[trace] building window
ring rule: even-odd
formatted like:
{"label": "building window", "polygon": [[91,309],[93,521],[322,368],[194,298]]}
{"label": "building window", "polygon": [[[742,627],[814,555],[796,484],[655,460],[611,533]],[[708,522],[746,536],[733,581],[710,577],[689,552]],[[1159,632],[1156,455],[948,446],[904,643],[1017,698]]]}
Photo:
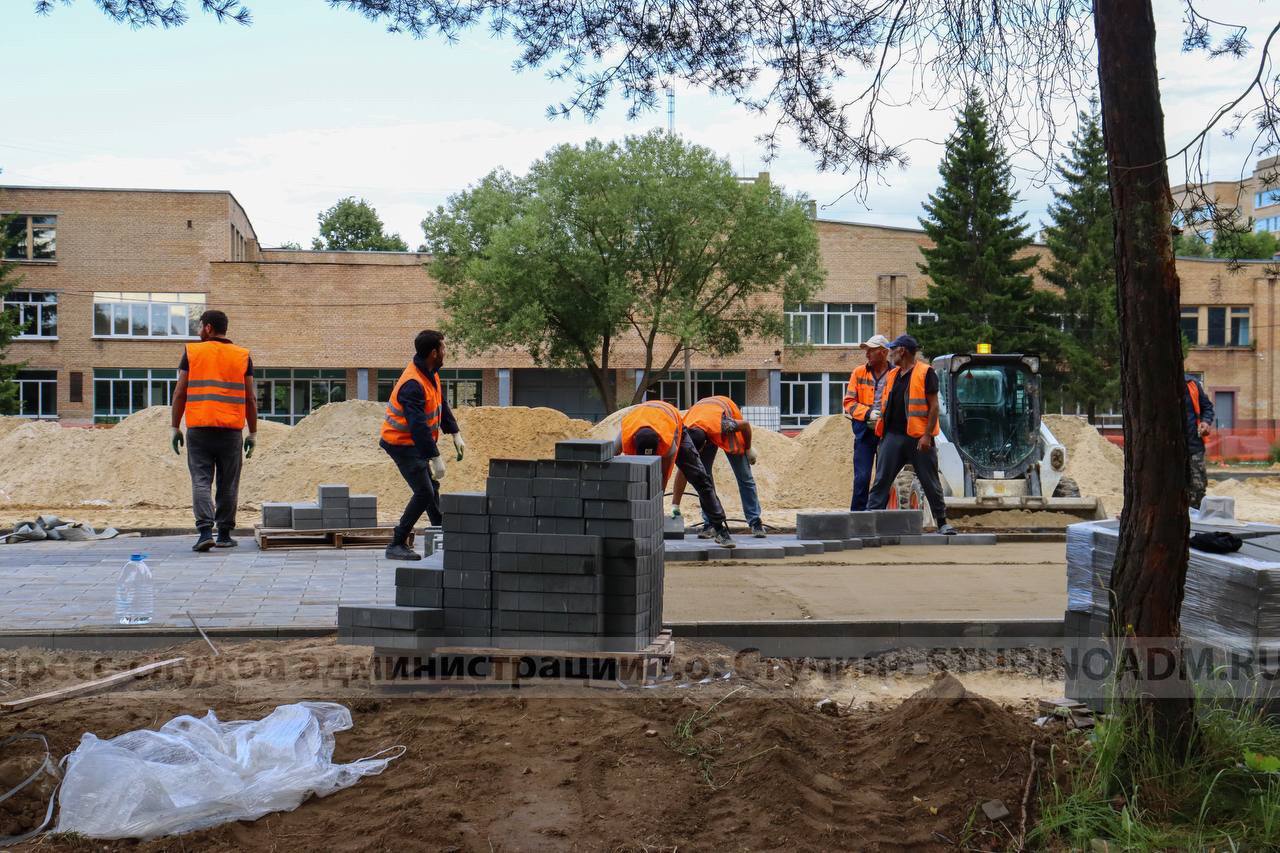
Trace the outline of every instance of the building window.
{"label": "building window", "polygon": [[287,424],[294,424],[313,411],[326,404],[345,401],[347,397],[346,371],[342,369],[255,369],[255,381],[259,418]]}
{"label": "building window", "polygon": [[148,369],[94,368],[94,423],[115,423],[133,413],[152,406],[166,406],[171,404],[178,373],[177,369]]}
{"label": "building window", "polygon": [[[451,408],[481,406],[483,397],[483,370],[441,369],[440,376],[445,398]],[[391,369],[377,369],[377,380],[376,399],[380,402],[388,402],[402,371]]]}
{"label": "building window", "polygon": [[670,403],[680,409],[685,409],[698,400],[712,396],[726,396],[740,406],[746,405],[746,371],[693,371],[693,385],[694,401],[685,400],[685,371],[669,371],[655,384],[651,387],[646,396],[647,400],[661,400]]}
{"label": "building window", "polygon": [[19,416],[31,418],[57,418],[57,372],[53,370],[20,370],[14,379],[18,386],[19,406]]}
{"label": "building window", "polygon": [[1207,307],[1207,326],[1206,345],[1212,347],[1221,347],[1227,344],[1226,332],[1227,309],[1223,307],[1211,307]]}
{"label": "building window", "polygon": [[94,337],[146,338],[167,337],[187,339],[198,339],[200,330],[199,318],[206,308],[206,295],[201,293],[115,292],[95,292],[93,297],[94,305]]}
{"label": "building window", "polygon": [[938,314],[934,312],[909,312],[906,314],[908,327],[921,325],[938,322],[939,318]]}
{"label": "building window", "polygon": [[451,409],[462,407],[472,407],[481,405],[482,395],[482,370],[450,369],[441,369],[440,374],[444,396]]}
{"label": "building window", "polygon": [[53,215],[5,214],[0,216],[0,221],[5,221],[5,259],[19,261],[56,261],[56,227],[57,217]]}
{"label": "building window", "polygon": [[3,304],[4,309],[13,314],[19,328],[17,337],[22,338],[57,338],[57,294],[53,292],[25,291],[13,291],[4,297]]}
{"label": "building window", "polygon": [[827,303],[801,303],[788,306],[785,310],[788,334],[787,343],[833,346],[854,346],[868,339],[874,334],[875,322],[875,306],[871,304]]}
{"label": "building window", "polygon": [[1185,306],[1181,308],[1180,323],[1180,330],[1191,346],[1199,346],[1199,308]]}
{"label": "building window", "polygon": [[842,412],[843,398],[848,379],[848,374],[822,373],[785,373],[781,373],[781,393],[780,422],[782,428],[800,428],[823,416]]}
{"label": "building window", "polygon": [[1255,209],[1280,203],[1280,189],[1270,189],[1255,194]]}
{"label": "building window", "polygon": [[1250,343],[1250,307],[1231,307],[1230,312],[1230,345],[1238,347],[1248,347]]}

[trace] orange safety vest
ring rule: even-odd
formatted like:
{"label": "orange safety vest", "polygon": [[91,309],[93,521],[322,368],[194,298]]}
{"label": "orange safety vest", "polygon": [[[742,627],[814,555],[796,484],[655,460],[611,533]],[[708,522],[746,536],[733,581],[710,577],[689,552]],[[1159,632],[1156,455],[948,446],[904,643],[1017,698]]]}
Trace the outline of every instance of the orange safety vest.
{"label": "orange safety vest", "polygon": [[408,380],[415,380],[424,388],[426,418],[433,440],[439,441],[439,429],[443,397],[438,373],[430,380],[411,361],[396,382],[386,406],[381,432],[382,440],[391,445],[412,446],[413,442],[408,419],[399,401],[398,393]]}
{"label": "orange safety vest", "polygon": [[1188,380],[1187,385],[1192,407],[1198,420],[1201,413],[1201,407],[1197,383],[1193,380]]}
{"label": "orange safety vest", "polygon": [[855,420],[865,421],[874,406],[876,380],[867,364],[857,366],[851,373],[843,400],[843,411]]}
{"label": "orange safety vest", "polygon": [[701,399],[683,415],[683,424],[685,429],[696,427],[703,430],[711,442],[727,454],[740,455],[745,452],[744,439],[735,431],[725,431],[724,426],[727,419],[738,421],[743,419],[739,407],[730,398],[719,395]]}
{"label": "orange safety vest", "polygon": [[[928,420],[928,402],[926,392],[926,378],[929,367],[924,361],[918,361],[912,369],[907,392],[906,409],[906,429],[909,436],[919,438],[924,436]],[[887,404],[900,369],[896,366],[887,374],[882,394],[882,402],[887,410]],[[883,437],[887,418],[883,417],[875,423],[876,436]],[[936,436],[940,430],[936,423],[931,434]]]}
{"label": "orange safety vest", "polygon": [[247,349],[233,344],[215,341],[186,344],[188,371],[188,388],[185,413],[187,427],[214,427],[242,430],[246,423],[246,400],[245,377],[249,366],[250,354]]}
{"label": "orange safety vest", "polygon": [[622,441],[622,454],[637,455],[635,436],[640,429],[646,427],[653,429],[659,437],[658,455],[662,458],[663,486],[667,483],[680,445],[683,429],[683,422],[679,411],[672,405],[664,401],[656,400],[644,402],[633,407],[623,416],[621,427]]}

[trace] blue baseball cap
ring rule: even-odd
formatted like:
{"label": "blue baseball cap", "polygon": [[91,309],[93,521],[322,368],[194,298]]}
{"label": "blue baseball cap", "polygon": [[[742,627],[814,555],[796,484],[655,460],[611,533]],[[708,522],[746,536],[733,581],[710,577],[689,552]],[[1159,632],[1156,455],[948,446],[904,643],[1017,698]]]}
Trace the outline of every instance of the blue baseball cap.
{"label": "blue baseball cap", "polygon": [[917,340],[912,336],[908,334],[902,334],[896,338],[889,344],[889,348],[892,349],[901,347],[913,353],[917,352],[920,348]]}

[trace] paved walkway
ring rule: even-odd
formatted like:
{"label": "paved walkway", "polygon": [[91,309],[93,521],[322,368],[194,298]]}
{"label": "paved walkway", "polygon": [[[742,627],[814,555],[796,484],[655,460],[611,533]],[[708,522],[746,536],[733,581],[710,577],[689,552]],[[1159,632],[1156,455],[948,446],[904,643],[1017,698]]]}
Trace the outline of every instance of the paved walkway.
{"label": "paved walkway", "polygon": [[[242,539],[240,548],[197,554],[190,552],[191,536],[78,543],[29,543],[0,547],[0,631],[80,631],[113,629],[115,580],[132,552],[145,552],[157,582],[155,628],[191,628],[185,614],[189,609],[204,628],[333,628],[338,604],[393,603],[395,563],[384,560],[380,549],[259,551],[251,540]],[[1063,543],[1019,544],[960,547],[900,546],[777,559],[712,564],[670,562],[667,569],[667,620],[704,621],[723,619],[835,619],[1060,618],[1066,603]]]}

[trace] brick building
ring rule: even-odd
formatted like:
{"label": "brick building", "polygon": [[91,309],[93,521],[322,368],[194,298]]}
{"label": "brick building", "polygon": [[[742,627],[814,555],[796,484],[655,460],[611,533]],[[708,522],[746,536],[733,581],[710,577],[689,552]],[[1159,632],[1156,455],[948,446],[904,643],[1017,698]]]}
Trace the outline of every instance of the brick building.
{"label": "brick building", "polygon": [[[414,333],[442,323],[440,296],[418,253],[326,252],[261,248],[244,208],[227,192],[0,187],[0,213],[17,214],[9,226],[20,240],[12,254],[22,281],[5,301],[27,331],[10,349],[10,359],[27,363],[20,376],[24,413],[78,425],[117,420],[136,410],[169,402],[184,341],[192,339],[195,320],[205,308],[223,308],[231,317],[230,337],[253,351],[262,417],[293,423],[320,404],[345,399],[384,399],[411,352]],[[926,237],[918,230],[817,220],[827,281],[815,301],[787,310],[793,336],[814,344],[798,352],[778,340],[751,340],[740,354],[724,359],[693,358],[695,397],[718,392],[761,410],[752,416],[796,428],[821,415],[838,412],[848,373],[861,360],[856,344],[877,332],[891,337],[930,317],[907,314],[906,298],[923,296],[926,283],[917,266]],[[1189,361],[1237,425],[1275,423],[1274,318],[1274,280],[1252,265],[1230,274],[1223,262],[1192,261],[1182,265],[1187,327],[1198,343]],[[452,349],[444,379],[453,405],[548,405],[579,417],[599,418],[603,407],[586,372],[542,369],[521,352],[466,353]],[[613,378],[623,400],[635,385],[643,354],[637,343],[615,350]],[[683,373],[676,370],[656,388],[656,394],[685,406]]]}

